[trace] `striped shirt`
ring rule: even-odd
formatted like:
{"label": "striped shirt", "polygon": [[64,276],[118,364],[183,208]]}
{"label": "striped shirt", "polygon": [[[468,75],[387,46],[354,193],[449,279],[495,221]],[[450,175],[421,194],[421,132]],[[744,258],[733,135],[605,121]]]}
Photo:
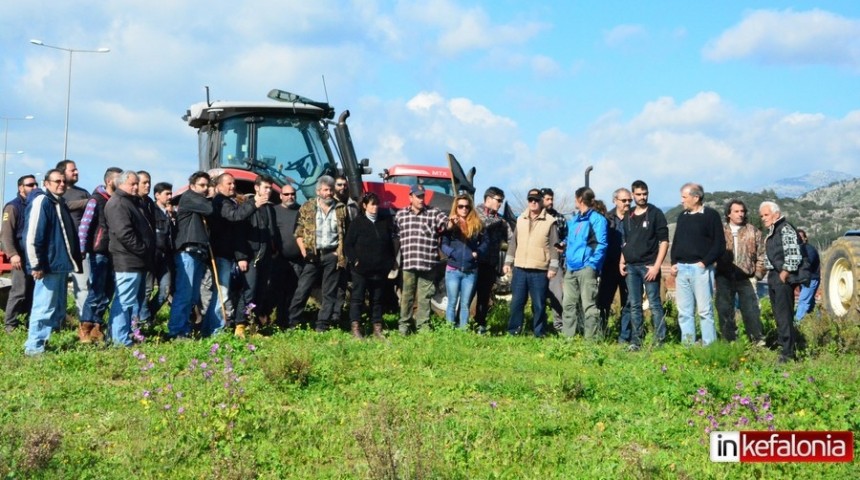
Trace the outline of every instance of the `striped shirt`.
{"label": "striped shirt", "polygon": [[439,251],[439,232],[446,228],[447,216],[441,211],[432,207],[426,207],[417,213],[408,207],[397,212],[395,219],[395,232],[399,236],[402,261],[401,267],[406,270],[428,271],[435,267],[440,260]]}

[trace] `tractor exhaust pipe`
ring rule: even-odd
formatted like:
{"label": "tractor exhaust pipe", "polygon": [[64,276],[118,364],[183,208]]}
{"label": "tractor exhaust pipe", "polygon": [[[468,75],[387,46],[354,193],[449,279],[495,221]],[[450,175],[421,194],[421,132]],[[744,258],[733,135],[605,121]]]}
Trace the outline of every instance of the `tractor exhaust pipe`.
{"label": "tractor exhaust pipe", "polygon": [[590,187],[590,174],[593,169],[593,166],[588,166],[585,170],[585,187]]}

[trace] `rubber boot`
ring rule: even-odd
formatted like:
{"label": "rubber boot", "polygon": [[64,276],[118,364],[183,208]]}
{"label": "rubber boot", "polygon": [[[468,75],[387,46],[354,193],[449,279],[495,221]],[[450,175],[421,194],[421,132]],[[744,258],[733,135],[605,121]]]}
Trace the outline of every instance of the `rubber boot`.
{"label": "rubber boot", "polygon": [[360,339],[363,338],[361,331],[359,322],[355,321],[354,321],[352,322],[351,323],[351,330],[353,337]]}
{"label": "rubber boot", "polygon": [[104,341],[104,335],[101,329],[101,324],[97,323],[92,323],[92,328],[90,332],[89,336],[92,342],[98,343]]}
{"label": "rubber boot", "polygon": [[86,344],[92,343],[91,333],[95,324],[91,322],[80,322],[78,332],[79,342]]}
{"label": "rubber boot", "polygon": [[382,324],[380,323],[374,323],[373,326],[373,336],[379,339],[384,339]]}
{"label": "rubber boot", "polygon": [[234,335],[239,338],[244,339],[245,339],[246,335],[246,326],[243,324],[237,324],[235,328]]}

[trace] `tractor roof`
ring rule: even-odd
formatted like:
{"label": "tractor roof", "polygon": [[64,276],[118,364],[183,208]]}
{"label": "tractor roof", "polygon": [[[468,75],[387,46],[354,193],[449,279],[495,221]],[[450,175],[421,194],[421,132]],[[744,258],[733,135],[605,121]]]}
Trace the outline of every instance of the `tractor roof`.
{"label": "tractor roof", "polygon": [[205,102],[201,102],[191,105],[183,118],[191,127],[199,128],[212,121],[242,115],[264,114],[296,115],[307,116],[317,119],[330,118],[327,110],[319,106],[298,102],[273,102],[260,101],[254,102],[232,101],[216,101],[209,104]]}

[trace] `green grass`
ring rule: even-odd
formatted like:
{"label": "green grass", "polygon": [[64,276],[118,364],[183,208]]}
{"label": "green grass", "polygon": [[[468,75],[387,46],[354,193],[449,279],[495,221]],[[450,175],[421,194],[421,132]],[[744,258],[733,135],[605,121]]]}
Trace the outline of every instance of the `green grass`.
{"label": "green grass", "polygon": [[[792,365],[776,366],[776,353],[740,343],[688,348],[673,344],[630,354],[614,344],[595,344],[561,338],[483,337],[450,329],[437,321],[436,332],[403,338],[391,333],[386,341],[356,341],[343,331],[318,334],[305,330],[242,341],[226,334],[209,340],[168,343],[153,340],[129,349],[80,346],[70,330],[53,336],[49,353],[36,359],[23,357],[24,331],[0,337],[0,474],[8,478],[523,478],[856,478],[856,466],[849,464],[714,464],[708,460],[707,415],[713,415],[721,430],[739,430],[743,416],[749,429],[805,430],[824,429],[860,431],[860,386],[857,356],[826,352]],[[745,397],[759,409],[759,417],[737,405]],[[502,313],[493,320],[498,332]]]}

